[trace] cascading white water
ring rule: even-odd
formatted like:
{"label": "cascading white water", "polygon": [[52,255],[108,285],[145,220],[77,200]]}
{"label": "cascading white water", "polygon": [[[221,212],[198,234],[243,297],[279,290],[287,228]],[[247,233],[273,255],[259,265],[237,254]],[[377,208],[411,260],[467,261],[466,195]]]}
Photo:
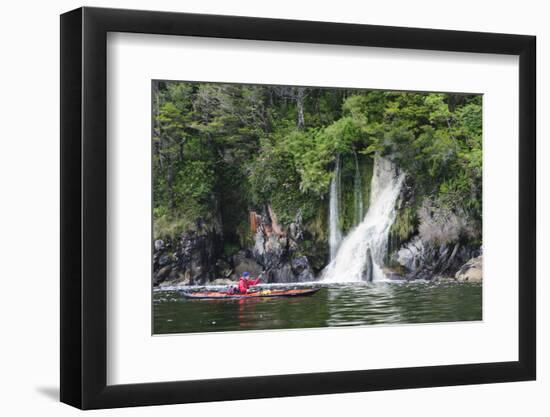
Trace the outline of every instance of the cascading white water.
{"label": "cascading white water", "polygon": [[356,153],[354,153],[355,161],[354,191],[354,225],[356,226],[362,221],[363,217],[364,208],[363,203],[363,194],[361,176],[359,168],[358,158]]}
{"label": "cascading white water", "polygon": [[340,245],[336,255],[325,269],[322,276],[322,280],[328,282],[357,282],[371,279],[375,281],[384,279],[385,275],[382,269],[384,258],[387,248],[389,230],[395,219],[395,204],[404,179],[404,174],[399,172],[393,163],[388,159],[381,157],[376,157],[374,161],[374,167],[371,187],[370,202],[368,210],[362,222],[346,236]]}
{"label": "cascading white water", "polygon": [[342,234],[339,223],[340,211],[340,194],[341,190],[340,159],[339,154],[336,159],[336,164],[334,173],[330,185],[329,208],[329,237],[330,259],[334,259],[337,253],[340,244],[342,240]]}

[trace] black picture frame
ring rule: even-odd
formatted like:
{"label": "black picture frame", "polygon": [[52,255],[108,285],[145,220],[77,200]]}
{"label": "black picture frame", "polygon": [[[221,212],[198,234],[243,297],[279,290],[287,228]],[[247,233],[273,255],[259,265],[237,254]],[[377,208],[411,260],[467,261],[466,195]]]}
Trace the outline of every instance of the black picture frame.
{"label": "black picture frame", "polygon": [[[79,408],[89,409],[322,394],[532,380],[536,377],[536,134],[536,38],[532,36],[271,19],[96,8],[85,7],[63,14],[61,18],[61,355],[61,401]],[[107,180],[106,41],[108,32],[121,32],[312,43],[514,55],[519,56],[519,296],[519,361],[506,362],[299,374],[120,385],[106,384],[107,366],[107,261]]]}

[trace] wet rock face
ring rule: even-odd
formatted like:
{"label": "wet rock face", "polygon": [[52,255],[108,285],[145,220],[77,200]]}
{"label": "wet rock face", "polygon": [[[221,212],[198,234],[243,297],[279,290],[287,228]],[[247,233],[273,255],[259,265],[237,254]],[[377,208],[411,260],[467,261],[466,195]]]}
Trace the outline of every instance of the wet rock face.
{"label": "wet rock face", "polygon": [[311,281],[315,279],[307,257],[297,254],[299,246],[303,239],[302,219],[300,213],[298,213],[295,220],[285,229],[278,224],[276,216],[272,209],[268,206],[262,214],[258,216],[258,227],[254,239],[255,243],[252,252],[252,256],[256,263],[260,265],[265,272],[266,281],[270,283],[279,283],[300,282]]}
{"label": "wet rock face", "polygon": [[396,259],[399,264],[404,267],[408,270],[412,272],[416,271],[420,268],[424,258],[424,252],[425,250],[424,245],[421,239],[417,237],[406,244],[399,249],[396,254]]}
{"label": "wet rock face", "polygon": [[436,276],[446,275],[453,276],[458,269],[467,261],[471,258],[480,255],[480,248],[474,248],[464,245],[459,242],[453,242],[449,244],[441,244],[439,245],[422,241],[420,237],[416,236],[408,242],[403,245],[393,256],[395,261],[404,268],[406,278],[413,279],[425,279],[429,280]]}
{"label": "wet rock face", "polygon": [[245,272],[249,272],[252,277],[262,276],[262,281],[268,283],[284,283],[313,281],[315,277],[307,257],[299,254],[299,247],[303,240],[302,218],[300,212],[288,227],[283,227],[278,223],[276,215],[270,207],[266,206],[262,212],[254,215],[253,222],[256,230],[253,248],[244,249],[231,256],[223,256],[222,250],[223,244],[221,233],[216,232],[216,228],[208,227],[198,222],[196,229],[182,234],[176,241],[160,240],[153,241],[153,285],[166,284],[200,285],[209,284],[218,279],[236,281]]}
{"label": "wet rock face", "polygon": [[226,279],[230,278],[233,272],[233,269],[230,263],[223,259],[218,259],[216,263],[216,264],[215,268],[217,272],[217,276],[221,279]]}
{"label": "wet rock face", "polygon": [[292,270],[294,274],[298,279],[296,280],[299,282],[313,281],[314,277],[307,257],[303,256],[297,256],[292,259],[291,266]]}
{"label": "wet rock face", "polygon": [[160,240],[156,240],[153,245],[154,250],[153,257],[153,286],[166,281],[185,284],[203,284],[216,278],[216,262],[219,256],[220,248],[220,237],[215,229],[211,229],[199,224],[197,230],[189,231],[181,235],[179,239],[171,242]]}
{"label": "wet rock face", "polygon": [[446,278],[453,280],[456,273],[467,261],[481,255],[481,248],[477,242],[481,241],[480,227],[470,215],[461,209],[452,209],[440,203],[437,199],[426,196],[420,198],[415,193],[414,179],[408,176],[404,184],[397,204],[398,208],[398,215],[393,226],[393,234],[390,238],[388,255],[386,265],[390,272],[391,277],[398,277],[410,279],[424,279],[428,280]]}
{"label": "wet rock face", "polygon": [[222,243],[221,236],[214,230],[198,225],[197,230],[186,232],[176,241],[156,240],[153,245],[153,285],[158,285],[162,283],[192,285],[209,284],[219,279],[235,281],[245,272],[249,272],[252,277],[262,276],[263,283],[283,283],[311,281],[315,279],[307,257],[297,254],[299,243],[304,239],[300,214],[288,228],[283,228],[278,224],[275,213],[268,207],[257,218],[257,228],[253,248],[242,250],[230,257],[223,257],[221,251]]}

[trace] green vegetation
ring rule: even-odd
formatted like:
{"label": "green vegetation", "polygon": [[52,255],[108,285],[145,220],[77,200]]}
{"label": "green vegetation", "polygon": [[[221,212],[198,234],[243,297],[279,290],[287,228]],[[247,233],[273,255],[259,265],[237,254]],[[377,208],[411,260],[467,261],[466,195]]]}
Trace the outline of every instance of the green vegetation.
{"label": "green vegetation", "polygon": [[342,162],[342,195],[341,226],[345,231],[353,226],[353,181],[357,156],[361,174],[365,211],[368,207],[370,179],[372,175],[372,158],[377,154],[390,156],[408,175],[407,183],[413,191],[411,199],[399,212],[392,230],[392,245],[398,245],[418,230],[420,210],[429,198],[430,205],[460,215],[471,230],[481,230],[482,135],[482,97],[473,95],[429,93],[414,93],[296,87],[154,81],[153,86],[153,167],[154,237],[172,237],[195,227],[198,220],[223,232],[225,252],[232,252],[250,243],[248,210],[261,211],[266,204],[270,204],[282,225],[289,225],[300,212],[307,234],[302,250],[313,253],[321,240],[326,242],[326,217],[329,186],[333,174],[336,157],[340,155]]}

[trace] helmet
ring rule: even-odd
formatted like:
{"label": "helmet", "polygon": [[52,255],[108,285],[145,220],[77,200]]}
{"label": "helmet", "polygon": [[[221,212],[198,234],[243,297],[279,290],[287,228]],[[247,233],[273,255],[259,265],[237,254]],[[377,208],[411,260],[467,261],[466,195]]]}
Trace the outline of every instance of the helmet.
{"label": "helmet", "polygon": [[242,274],[244,278],[248,278],[249,277],[249,273],[247,272],[243,272],[243,274]]}

